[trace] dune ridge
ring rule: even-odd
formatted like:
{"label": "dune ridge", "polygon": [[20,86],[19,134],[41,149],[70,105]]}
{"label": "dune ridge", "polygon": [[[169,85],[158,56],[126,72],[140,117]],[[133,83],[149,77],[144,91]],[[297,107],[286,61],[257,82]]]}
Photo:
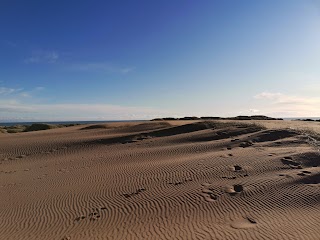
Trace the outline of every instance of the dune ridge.
{"label": "dune ridge", "polygon": [[[306,122],[264,121],[255,122],[219,121],[179,121],[128,122],[58,128],[42,131],[0,135],[0,235],[2,239],[182,239],[319,239],[320,231],[318,220],[320,216],[320,161],[319,146],[316,134],[305,130]],[[319,129],[316,122],[307,122],[309,129]]]}

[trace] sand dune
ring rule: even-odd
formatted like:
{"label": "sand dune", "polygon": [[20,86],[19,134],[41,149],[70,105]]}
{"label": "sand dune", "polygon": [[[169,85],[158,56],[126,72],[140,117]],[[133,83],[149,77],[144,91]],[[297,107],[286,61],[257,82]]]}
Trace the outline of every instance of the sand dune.
{"label": "sand dune", "polygon": [[[320,240],[320,158],[318,141],[309,134],[311,130],[320,132],[319,123],[276,121],[243,121],[239,122],[225,121],[186,121],[115,123],[71,127],[42,131],[0,135],[0,239],[172,239],[310,239]],[[248,124],[253,122],[259,125]]]}

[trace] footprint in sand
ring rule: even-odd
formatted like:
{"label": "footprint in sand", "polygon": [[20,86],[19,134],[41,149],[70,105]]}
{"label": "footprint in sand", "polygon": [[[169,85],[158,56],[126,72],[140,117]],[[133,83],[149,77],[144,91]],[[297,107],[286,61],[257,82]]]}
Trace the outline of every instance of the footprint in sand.
{"label": "footprint in sand", "polygon": [[73,221],[78,222],[81,220],[82,220],[86,218],[85,216],[82,216],[75,218],[76,219]]}
{"label": "footprint in sand", "polygon": [[252,218],[250,217],[244,217],[246,218],[242,218],[234,220],[231,224],[231,228],[232,227],[236,229],[245,229],[252,228],[257,226],[257,222]]}
{"label": "footprint in sand", "polygon": [[243,170],[242,169],[242,167],[238,165],[234,165],[234,169],[232,169],[236,172]]}
{"label": "footprint in sand", "polygon": [[226,186],[224,189],[225,192],[228,193],[233,196],[242,192],[243,192],[243,186],[239,184],[235,184],[237,185],[230,186]]}
{"label": "footprint in sand", "polygon": [[302,167],[299,162],[293,161],[293,158],[289,156],[287,157],[283,157],[281,160],[282,163],[286,165],[289,165],[290,168],[297,169],[302,169]]}
{"label": "footprint in sand", "polygon": [[192,181],[192,179],[191,178],[187,178],[185,179],[180,181],[172,182],[174,181],[167,183],[169,184],[176,185],[174,186],[179,185],[180,185],[186,182]]}
{"label": "footprint in sand", "polygon": [[289,174],[279,174],[279,176],[291,179],[295,178]]}
{"label": "footprint in sand", "polygon": [[239,148],[240,147],[244,148],[252,146],[254,144],[250,141],[244,141],[246,142],[242,142],[239,144]]}
{"label": "footprint in sand", "polygon": [[206,188],[202,189],[202,191],[200,195],[204,198],[205,201],[210,202],[215,202],[218,198],[218,194],[215,193],[213,188]]}
{"label": "footprint in sand", "polygon": [[239,141],[241,139],[235,138],[237,139],[231,139],[231,142]]}
{"label": "footprint in sand", "polygon": [[178,182],[171,182],[168,184],[179,185],[183,183],[184,182],[180,181],[176,181]]}
{"label": "footprint in sand", "polygon": [[74,222],[78,222],[85,219],[89,219],[90,221],[94,221],[99,219],[101,217],[100,212],[100,210],[104,211],[107,210],[107,207],[102,207],[100,208],[92,208],[92,212],[87,216],[83,215],[80,216],[75,218],[74,221]]}
{"label": "footprint in sand", "polygon": [[89,220],[92,221],[98,220],[100,217],[99,211],[95,211],[89,214]]}
{"label": "footprint in sand", "polygon": [[309,175],[313,172],[308,171],[302,171],[296,175],[303,176]]}
{"label": "footprint in sand", "polygon": [[226,176],[222,176],[222,178],[227,179],[236,179],[238,177],[234,176],[230,176],[232,177]]}
{"label": "footprint in sand", "polygon": [[146,189],[144,188],[140,188],[138,189],[134,192],[130,193],[124,193],[123,196],[127,198],[129,198],[135,195],[137,195],[142,192],[146,191]]}
{"label": "footprint in sand", "polygon": [[210,202],[215,202],[218,198],[219,197],[212,193],[201,193],[201,195],[204,199],[205,201]]}

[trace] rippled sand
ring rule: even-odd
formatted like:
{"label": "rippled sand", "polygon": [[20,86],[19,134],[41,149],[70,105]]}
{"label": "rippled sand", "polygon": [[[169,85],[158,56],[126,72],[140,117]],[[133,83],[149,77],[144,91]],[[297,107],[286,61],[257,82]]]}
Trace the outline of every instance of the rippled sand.
{"label": "rippled sand", "polygon": [[305,130],[319,131],[320,123],[313,123],[278,121],[257,121],[260,126],[224,121],[217,122],[179,121],[165,122],[115,123],[72,127],[60,129],[12,134],[0,134],[0,239],[84,239],[255,239],[320,239],[320,157],[316,140],[307,135]]}

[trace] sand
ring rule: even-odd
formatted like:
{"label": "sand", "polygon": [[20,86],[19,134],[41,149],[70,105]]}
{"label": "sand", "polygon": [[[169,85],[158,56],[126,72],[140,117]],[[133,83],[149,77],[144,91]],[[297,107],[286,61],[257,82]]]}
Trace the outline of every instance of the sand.
{"label": "sand", "polygon": [[235,239],[320,239],[320,164],[319,145],[315,139],[308,136],[310,130],[319,131],[320,123],[277,121],[258,121],[258,125],[266,127],[252,126],[226,121],[215,122],[181,121],[162,122],[115,123],[72,127],[33,132],[0,135],[0,239],[61,239]]}

